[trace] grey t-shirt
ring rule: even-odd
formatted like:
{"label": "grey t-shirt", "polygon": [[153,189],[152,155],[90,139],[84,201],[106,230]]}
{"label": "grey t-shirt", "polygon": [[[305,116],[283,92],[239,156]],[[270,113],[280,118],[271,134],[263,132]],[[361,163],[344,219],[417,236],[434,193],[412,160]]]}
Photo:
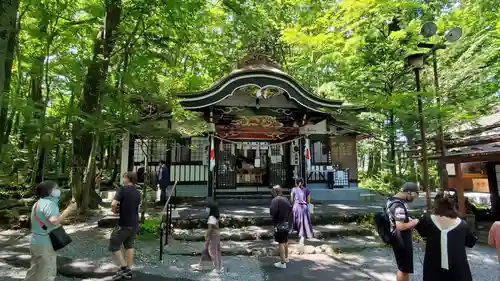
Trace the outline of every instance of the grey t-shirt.
{"label": "grey t-shirt", "polygon": [[[386,209],[391,222],[391,231],[394,231],[396,226],[395,225],[397,222],[402,223],[408,223],[410,219],[407,213],[407,207],[405,203],[401,199],[393,197],[389,197],[386,203]],[[411,247],[412,245],[412,233],[411,229],[400,231],[402,240],[405,245]]]}
{"label": "grey t-shirt", "polygon": [[290,202],[286,197],[282,196],[278,196],[274,198],[273,198],[271,202],[270,213],[274,223],[289,221],[292,210],[292,206]]}

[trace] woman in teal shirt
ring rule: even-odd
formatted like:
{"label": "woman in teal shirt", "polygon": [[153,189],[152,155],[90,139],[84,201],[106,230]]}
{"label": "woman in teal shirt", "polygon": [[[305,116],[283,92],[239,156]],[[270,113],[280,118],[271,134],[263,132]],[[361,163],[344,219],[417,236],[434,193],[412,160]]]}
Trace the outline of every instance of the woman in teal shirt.
{"label": "woman in teal shirt", "polygon": [[[44,181],[37,186],[36,193],[37,200],[33,207],[31,215],[31,240],[30,244],[31,262],[31,266],[27,273],[25,281],[53,281],[57,273],[57,255],[53,248],[49,235],[50,231],[60,226],[63,221],[74,209],[74,204],[70,205],[61,215],[59,212],[59,208],[58,204],[61,191],[56,183],[51,181]],[[42,229],[42,225],[46,226],[47,230]]]}

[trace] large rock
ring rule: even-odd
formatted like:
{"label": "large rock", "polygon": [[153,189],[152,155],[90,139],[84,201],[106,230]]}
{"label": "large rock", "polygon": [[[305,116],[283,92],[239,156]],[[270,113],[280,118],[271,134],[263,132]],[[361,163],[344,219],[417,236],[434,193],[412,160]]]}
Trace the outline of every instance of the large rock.
{"label": "large rock", "polygon": [[0,210],[0,225],[6,226],[9,228],[17,229],[24,228],[29,228],[29,217],[28,215],[30,211],[30,207],[26,207],[17,207],[7,210]]}
{"label": "large rock", "polygon": [[32,207],[34,203],[34,199],[29,198],[27,199],[6,199],[0,200],[0,210],[9,209],[11,209],[15,207]]}
{"label": "large rock", "polygon": [[103,228],[115,228],[118,223],[118,216],[105,216],[98,221],[98,227]]}

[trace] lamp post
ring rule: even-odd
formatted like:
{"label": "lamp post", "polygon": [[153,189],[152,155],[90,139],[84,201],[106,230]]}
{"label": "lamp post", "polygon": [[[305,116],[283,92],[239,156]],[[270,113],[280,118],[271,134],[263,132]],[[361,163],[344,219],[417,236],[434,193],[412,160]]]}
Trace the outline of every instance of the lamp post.
{"label": "lamp post", "polygon": [[405,66],[413,70],[415,74],[415,78],[417,95],[419,122],[421,145],[422,169],[423,186],[426,194],[427,209],[430,210],[431,204],[429,186],[430,185],[428,167],[427,146],[426,142],[425,125],[423,111],[423,105],[421,93],[420,76],[420,70],[424,68],[425,53],[417,53],[409,55],[405,59]]}
{"label": "lamp post", "polygon": [[[448,188],[448,178],[445,161],[446,153],[446,147],[444,139],[443,123],[442,120],[441,111],[439,110],[438,121],[438,146],[437,148],[440,152],[440,159],[438,163],[438,172],[440,180],[440,187],[442,191]],[[440,43],[418,43],[416,47],[429,49],[433,59],[434,88],[436,95],[436,103],[440,109],[441,104],[441,98],[439,88],[439,81],[436,52],[441,49],[445,49],[446,45],[442,42]],[[462,31],[458,26],[447,31],[444,36],[444,40],[453,43],[460,39]],[[434,36],[437,31],[437,25],[433,22],[427,22],[422,26],[421,33],[422,35],[427,38]]]}

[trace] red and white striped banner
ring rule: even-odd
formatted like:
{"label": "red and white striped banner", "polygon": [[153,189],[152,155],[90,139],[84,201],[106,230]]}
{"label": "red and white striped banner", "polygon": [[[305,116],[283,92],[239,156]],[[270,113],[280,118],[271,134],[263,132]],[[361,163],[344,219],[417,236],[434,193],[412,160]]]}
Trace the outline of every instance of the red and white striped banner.
{"label": "red and white striped banner", "polygon": [[305,141],[305,148],[304,153],[305,159],[306,163],[305,161],[306,170],[310,170],[311,168],[311,159],[310,146],[309,139],[306,138]]}
{"label": "red and white striped banner", "polygon": [[211,141],[210,144],[209,161],[209,167],[210,171],[213,171],[214,168],[216,163],[215,162],[215,154],[214,141],[214,137],[212,136],[210,137]]}

